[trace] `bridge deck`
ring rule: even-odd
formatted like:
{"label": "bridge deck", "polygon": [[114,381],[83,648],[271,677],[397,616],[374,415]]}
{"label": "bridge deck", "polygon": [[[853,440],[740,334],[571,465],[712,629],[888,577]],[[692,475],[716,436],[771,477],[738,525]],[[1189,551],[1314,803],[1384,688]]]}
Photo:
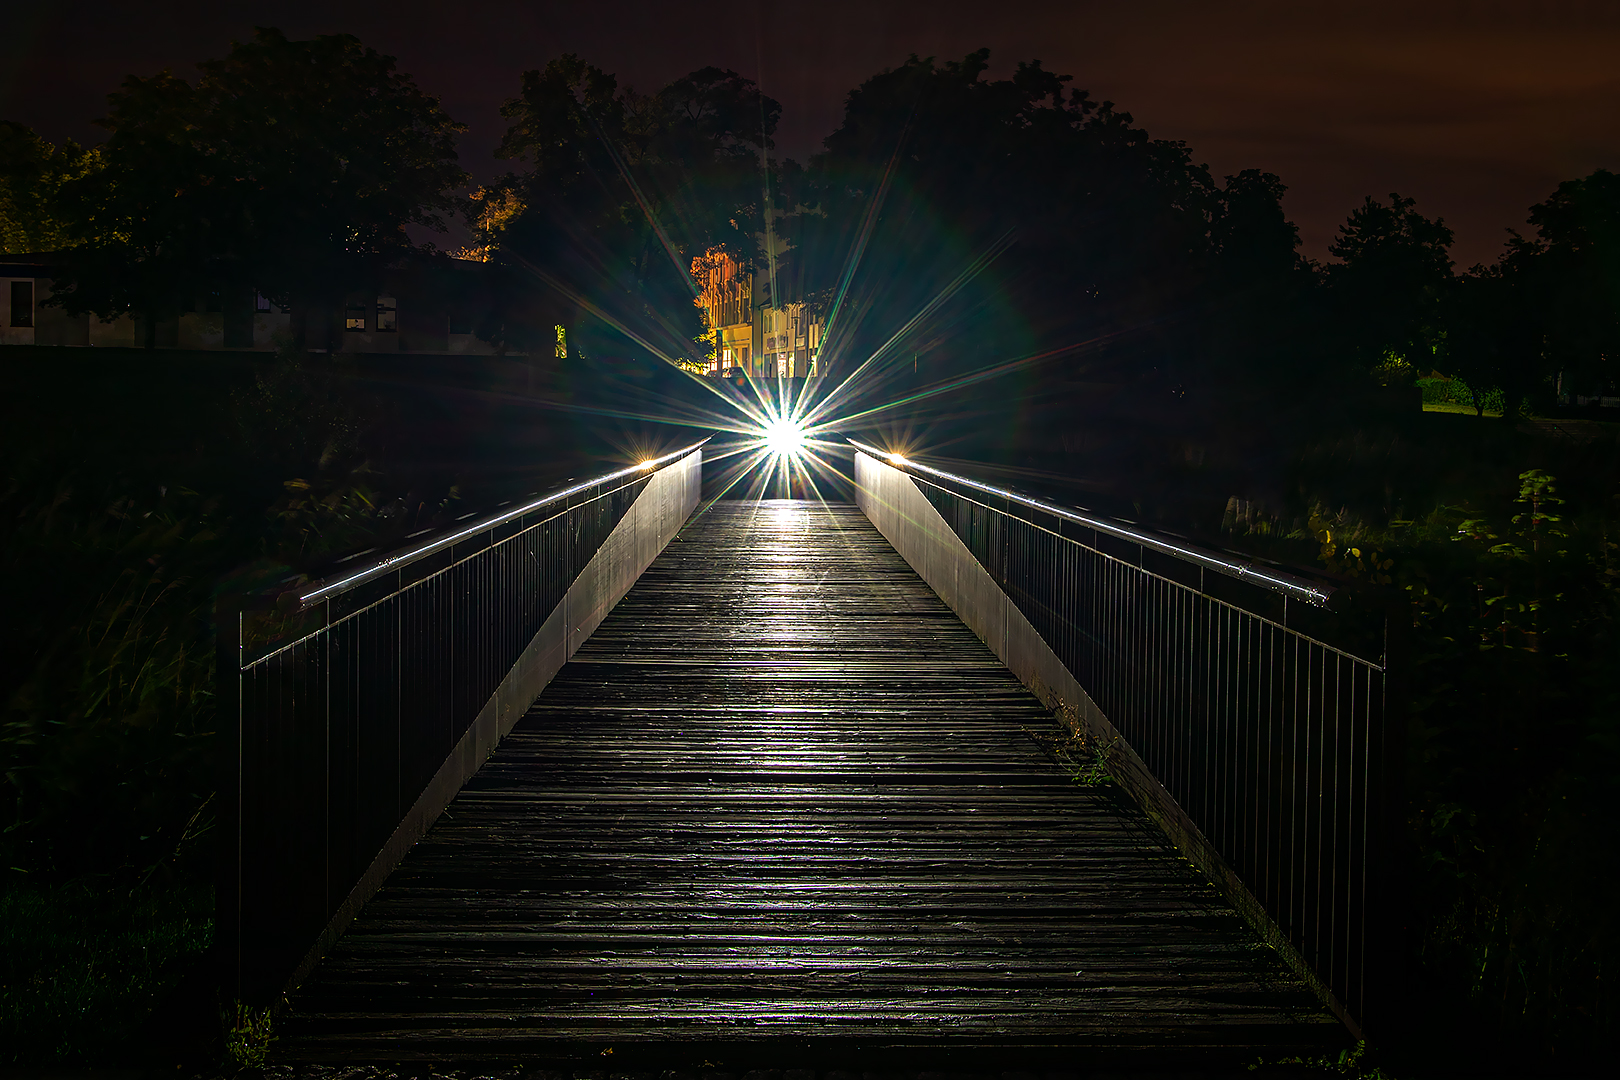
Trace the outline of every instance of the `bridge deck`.
{"label": "bridge deck", "polygon": [[681,1039],[707,1044],[777,1038],[853,1037],[865,1046],[971,1041],[979,1045],[1221,1046],[1233,1050],[1336,1042],[1343,1030],[1163,840],[1148,820],[1106,787],[1077,786],[1029,735],[1053,727],[1048,715],[852,507],[799,503],[719,504],[695,517],[573,660],[367,907],[292,1003],[276,1049],[285,1059],[496,1057],[585,1044]]}

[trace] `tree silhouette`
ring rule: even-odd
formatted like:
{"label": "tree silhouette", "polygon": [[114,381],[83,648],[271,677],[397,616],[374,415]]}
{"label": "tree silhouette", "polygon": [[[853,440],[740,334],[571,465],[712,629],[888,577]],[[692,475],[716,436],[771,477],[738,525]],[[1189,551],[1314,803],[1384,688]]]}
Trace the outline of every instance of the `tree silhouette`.
{"label": "tree silhouette", "polygon": [[1438,339],[1440,304],[1453,276],[1449,248],[1454,235],[1441,219],[1430,220],[1416,210],[1415,200],[1392,193],[1387,205],[1369,196],[1352,213],[1328,251],[1341,262],[1327,271],[1340,333],[1358,361],[1370,368],[1391,355],[1421,369],[1432,366],[1433,351]]}
{"label": "tree silhouette", "polygon": [[[674,354],[685,353],[701,330],[691,304],[690,256],[721,242],[751,248],[753,234],[763,230],[763,176],[780,105],[736,72],[710,67],[692,72],[648,97],[618,86],[616,77],[570,54],[523,74],[520,94],[501,109],[510,125],[496,155],[527,165],[481,194],[484,199],[514,199],[521,208],[483,240],[525,265],[543,267],[552,285],[589,300],[604,315]],[[624,339],[601,325],[585,332],[596,351],[623,348]]]}
{"label": "tree silhouette", "polygon": [[1130,352],[1149,366],[1183,354],[1176,344],[1186,328],[1165,315],[1195,310],[1220,192],[1181,143],[1152,139],[1128,114],[1069,85],[1073,78],[1047,70],[1037,61],[1018,63],[1010,79],[986,79],[990,53],[982,48],[955,62],[916,57],[871,78],[849,94],[842,125],[828,137],[805,177],[805,202],[817,212],[805,222],[801,260],[814,280],[835,282],[871,211],[871,235],[854,286],[864,306],[862,328],[851,327],[853,360],[871,354],[899,326],[965,273],[975,275],[915,331],[921,343],[939,342],[931,369],[967,368],[1109,334],[1124,334]]}
{"label": "tree silhouette", "polygon": [[71,222],[63,219],[60,198],[62,186],[86,175],[100,166],[101,155],[95,150],[84,150],[71,141],[55,147],[22,124],[0,120],[0,254],[45,253],[72,246],[76,241]]}
{"label": "tree silhouette", "polygon": [[1620,176],[1599,169],[1585,178],[1563,182],[1550,198],[1532,208],[1529,221],[1538,231],[1534,240],[1516,236],[1502,262],[1503,272],[1525,280],[1527,293],[1540,316],[1545,342],[1541,375],[1555,377],[1562,372],[1567,389],[1588,393],[1612,392],[1620,378]]}
{"label": "tree silhouette", "polygon": [[383,262],[411,248],[406,225],[442,230],[453,203],[449,193],[467,178],[456,162],[453,138],[462,129],[389,58],[343,34],[291,42],[278,30],[260,28],[249,43],[236,43],[224,59],[204,62],[195,87],[165,71],[148,78],[132,76],[110,97],[103,168],[66,187],[65,196],[83,240],[57,281],[67,308],[110,317],[128,309],[153,317],[172,314],[204,290],[257,290],[288,307],[333,304],[346,291],[365,286]]}
{"label": "tree silhouette", "polygon": [[1532,289],[1520,265],[1504,263],[1493,266],[1476,266],[1469,274],[1458,278],[1448,293],[1444,307],[1444,340],[1438,356],[1448,374],[1463,379],[1470,389],[1477,414],[1483,417],[1486,397],[1495,389],[1503,389],[1505,418],[1516,419],[1518,406],[1543,372],[1542,327],[1533,310]]}

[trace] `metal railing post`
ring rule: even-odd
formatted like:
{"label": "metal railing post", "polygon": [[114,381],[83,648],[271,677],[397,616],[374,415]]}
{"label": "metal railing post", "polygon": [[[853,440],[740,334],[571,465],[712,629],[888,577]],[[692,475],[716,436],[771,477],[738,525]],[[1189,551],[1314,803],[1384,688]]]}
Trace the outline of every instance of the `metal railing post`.
{"label": "metal railing post", "polygon": [[[686,473],[702,467],[700,444],[561,489],[274,596],[221,597],[216,608],[221,817],[216,932],[233,994],[237,999],[268,1001],[301,977],[505,734],[580,639],[579,618],[599,618],[639,572],[624,555],[647,528],[668,539],[665,516],[689,513],[696,500],[657,499],[637,510],[640,493],[675,485],[687,492]],[[592,574],[573,613],[567,610],[570,591],[583,572]],[[615,542],[616,530],[627,517],[638,523]]]}
{"label": "metal railing post", "polygon": [[218,814],[216,860],[216,950],[224,970],[226,991],[234,999],[241,999],[243,985],[240,899],[241,889],[241,734],[242,712],[241,687],[242,645],[242,597],[223,593],[216,597],[214,616],[215,642],[215,670],[214,681],[217,751]]}
{"label": "metal railing post", "polygon": [[[981,613],[982,600],[947,578],[929,581],[1045,701],[1059,682],[1082,704],[1079,720],[1088,735],[1107,747],[1120,782],[1355,1033],[1369,1021],[1385,1027],[1399,1014],[1403,900],[1401,883],[1403,707],[1401,614],[1391,613],[1377,647],[1356,643],[1342,610],[1384,611],[1378,598],[1076,509],[1067,508],[856,443],[858,471],[874,487],[859,494],[868,512],[916,566],[972,559],[1017,615]],[[1030,570],[1045,545],[1064,545],[1073,568],[1039,577]],[[996,641],[1016,634],[1038,660],[1006,652]]]}

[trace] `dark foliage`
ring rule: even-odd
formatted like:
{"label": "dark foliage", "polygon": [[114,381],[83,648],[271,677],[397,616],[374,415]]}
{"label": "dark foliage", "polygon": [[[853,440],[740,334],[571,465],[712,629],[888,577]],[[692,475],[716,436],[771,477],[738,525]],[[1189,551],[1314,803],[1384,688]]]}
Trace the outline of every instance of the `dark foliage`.
{"label": "dark foliage", "polygon": [[[115,1062],[125,1067],[149,1063],[170,1066],[187,1058],[204,1067],[218,1057],[217,1021],[212,1015],[214,993],[204,986],[186,995],[188,977],[212,943],[213,889],[194,877],[129,885],[86,879],[63,883],[37,883],[14,876],[0,888],[0,1063],[7,1066]],[[201,1006],[185,1016],[177,1015],[182,1004]]]}
{"label": "dark foliage", "polygon": [[423,358],[413,370],[402,357],[374,367],[287,352],[273,358],[117,350],[77,353],[71,363],[38,363],[39,352],[27,347],[2,350],[13,376],[0,408],[0,510],[14,525],[0,537],[0,600],[9,616],[0,626],[0,864],[53,880],[92,872],[127,882],[197,867],[210,821],[214,597],[221,588],[269,587],[322,571],[333,556],[402,544],[406,535],[538,490],[685,435],[599,419],[602,408],[673,399],[680,390],[652,377],[643,385],[586,368],[575,385],[552,364]]}
{"label": "dark foliage", "polygon": [[1151,354],[1177,336],[1174,327],[1159,320],[1189,303],[1209,252],[1210,220],[1223,209],[1219,191],[1183,145],[1152,139],[1111,103],[1098,103],[1037,63],[1020,64],[1012,79],[986,80],[987,50],[953,63],[913,58],[851,91],[843,123],[804,176],[796,202],[807,209],[799,224],[800,274],[830,287],[849,269],[854,271],[828,332],[845,373],[871,361],[899,324],[915,313],[924,314],[905,351],[921,353],[935,370],[962,372],[988,353],[1003,361],[1046,348],[1070,346],[1129,328],[1142,330],[1141,352]]}
{"label": "dark foliage", "polygon": [[[1502,274],[1521,283],[1518,306],[1534,316],[1544,344],[1538,355],[1525,351],[1518,367],[1549,382],[1561,377],[1574,392],[1611,392],[1620,378],[1620,176],[1600,169],[1584,179],[1565,181],[1547,201],[1532,208],[1529,219],[1538,234],[1532,239],[1516,238],[1502,262]],[[1509,376],[1525,382],[1518,370],[1510,369]]]}
{"label": "dark foliage", "polygon": [[[537,280],[579,302],[577,340],[592,355],[659,354],[671,360],[688,358],[702,329],[692,304],[691,257],[718,243],[738,244],[758,229],[770,197],[758,180],[781,107],[736,72],[709,67],[693,72],[648,97],[618,86],[616,78],[570,54],[523,75],[520,95],[501,108],[510,125],[497,154],[528,166],[478,194],[488,204],[496,199],[508,212],[484,223],[482,240],[506,262],[528,272],[531,289]],[[543,340],[551,325],[518,314],[506,331],[511,340]]]}
{"label": "dark foliage", "polygon": [[1431,221],[1415,210],[1415,200],[1391,193],[1388,206],[1368,196],[1350,215],[1328,252],[1340,261],[1326,271],[1334,302],[1334,320],[1338,335],[1364,368],[1371,368],[1393,355],[1422,365],[1431,354],[1440,331],[1439,304],[1452,277],[1452,262],[1447,252],[1454,235],[1440,220]]}
{"label": "dark foliage", "polygon": [[[1220,542],[1354,578],[1387,577],[1415,601],[1410,799],[1415,1015],[1439,1041],[1568,1057],[1612,1041],[1617,757],[1619,466],[1612,434],[1556,441],[1519,424],[1570,397],[1615,393],[1620,346],[1620,179],[1604,171],[1559,185],[1496,264],[1454,271],[1447,226],[1397,194],[1353,208],[1324,267],[1302,259],[1279,177],[1249,169],[1217,181],[1184,144],[1154,139],[1128,114],[1031,61],[993,80],[983,51],[946,63],[915,57],[850,91],[842,124],[806,166],[771,156],[780,106],[735,72],[704,67],[647,96],[573,55],[524,73],[500,151],[515,170],[461,203],[488,271],[480,335],[541,357],[471,389],[491,412],[459,411],[438,370],[408,388],[407,361],[365,384],[303,360],[54,377],[28,369],[4,415],[5,609],[0,674],[6,858],[40,879],[93,873],[129,885],[185,875],[209,827],[209,610],[220,575],[265,583],[435,521],[455,484],[532,491],[540,461],[586,460],[608,414],[692,412],[661,364],[696,355],[691,258],[721,243],[756,273],[756,302],[812,296],[830,316],[822,356],[844,409],[897,444],[961,458],[1096,507],[1195,534],[1229,530]],[[187,83],[168,74],[130,79],[111,100],[104,148],[55,150],[18,125],[0,127],[5,245],[79,244],[62,281],[70,309],[165,315],[212,289],[261,290],[294,306],[327,303],[406,249],[405,225],[439,226],[462,177],[450,143],[458,127],[388,59],[343,36],[297,43],[265,30]],[[1454,377],[1505,414],[1501,422],[1418,414],[1413,378]],[[568,327],[568,360],[552,355],[556,325]],[[516,399],[545,399],[544,423]]]}
{"label": "dark foliage", "polygon": [[38,253],[71,246],[76,240],[70,223],[63,219],[62,187],[99,167],[100,155],[95,151],[87,151],[70,141],[57,148],[23,125],[9,121],[0,121],[0,254]]}
{"label": "dark foliage", "polygon": [[384,262],[411,247],[406,225],[442,230],[452,190],[466,181],[456,162],[453,137],[462,129],[387,58],[344,34],[291,42],[277,30],[261,29],[222,59],[205,62],[195,86],[166,71],[147,78],[132,76],[110,98],[100,167],[64,187],[64,211],[79,242],[57,280],[58,296],[70,311],[91,311],[108,318],[130,310],[149,319],[174,314],[210,291],[249,297],[253,289],[291,308],[340,299],[344,291],[365,287]]}
{"label": "dark foliage", "polygon": [[358,502],[369,516],[372,500],[357,486],[359,417],[354,408],[278,364],[259,370],[237,363],[145,369],[119,354],[55,368],[24,367],[13,377],[3,420],[6,470],[0,503],[12,525],[1,541],[6,611],[0,745],[5,776],[3,852],[7,865],[50,878],[90,873],[131,881],[185,867],[212,820],[212,602],[217,579],[244,561],[269,559],[283,566],[369,535],[367,528],[342,528]]}
{"label": "dark foliage", "polygon": [[1620,443],[1613,435],[1588,442],[1553,439],[1466,417],[1419,415],[1329,432],[1302,444],[1296,470],[1295,526],[1276,520],[1236,539],[1248,548],[1366,579],[1372,573],[1389,579],[1412,599],[1407,772],[1412,952],[1408,1051],[1427,1067],[1494,1068],[1509,1060],[1576,1064],[1601,1051],[1617,1021],[1617,1001],[1606,977],[1620,957],[1611,911],[1620,899],[1620,873],[1603,853],[1612,848],[1620,761],[1619,702],[1609,674],[1620,664],[1620,611],[1614,494],[1620,471]]}

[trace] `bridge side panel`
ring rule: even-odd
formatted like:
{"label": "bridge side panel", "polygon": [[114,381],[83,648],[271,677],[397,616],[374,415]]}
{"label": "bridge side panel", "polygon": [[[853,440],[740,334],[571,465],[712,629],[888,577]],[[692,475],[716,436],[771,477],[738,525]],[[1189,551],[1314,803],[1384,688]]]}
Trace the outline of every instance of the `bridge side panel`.
{"label": "bridge side panel", "polygon": [[421,839],[561,669],[670,542],[697,505],[701,487],[701,451],[656,473],[578,576],[479,712],[476,718],[340,906],[288,980],[289,991],[303,981],[414,844]]}
{"label": "bridge side panel", "polygon": [[1359,1034],[1358,1025],[1334,993],[1303,958],[1263,906],[1175,798],[1157,778],[1027,618],[906,474],[857,450],[855,457],[856,502],[863,513],[938,595],[1048,708],[1065,712],[1107,753],[1110,773],[1163,830],[1185,857],[1200,869],[1268,943],[1275,948],[1352,1031]]}
{"label": "bridge side panel", "polygon": [[555,674],[681,527],[698,502],[702,455],[693,453],[610,491],[584,491],[564,509],[474,538],[414,567],[410,579],[379,581],[375,592],[358,590],[311,612],[293,618],[315,621],[305,637],[258,660],[244,660],[244,616],[232,610],[221,615],[221,704],[226,760],[217,936],[240,998],[262,1001],[302,978],[416,840],[420,838]]}
{"label": "bridge side panel", "polygon": [[333,917],[291,978],[290,985],[300,983],[410,848],[428,829],[560,670],[676,534],[697,504],[701,482],[701,453],[695,453],[656,474],[584,568],[478,714],[473,723]]}

